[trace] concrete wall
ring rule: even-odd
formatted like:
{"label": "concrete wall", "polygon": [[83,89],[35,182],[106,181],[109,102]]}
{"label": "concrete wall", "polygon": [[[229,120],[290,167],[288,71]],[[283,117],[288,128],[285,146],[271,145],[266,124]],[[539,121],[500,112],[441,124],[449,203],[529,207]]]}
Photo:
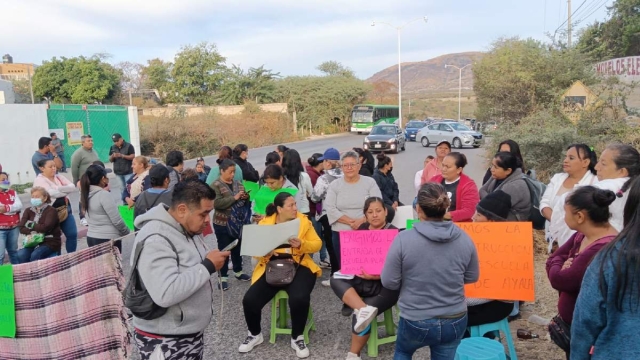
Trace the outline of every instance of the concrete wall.
{"label": "concrete wall", "polygon": [[[187,116],[191,116],[200,115],[213,112],[223,115],[233,115],[241,113],[246,108],[242,105],[238,105],[234,106],[178,106],[184,110]],[[174,106],[169,106],[167,107],[142,109],[142,116],[168,117],[172,116],[178,107]],[[286,113],[288,109],[288,105],[285,103],[274,103],[272,104],[263,104],[259,105],[262,111],[269,112]]]}
{"label": "concrete wall", "polygon": [[134,146],[136,155],[137,156],[141,155],[140,142],[140,135],[138,119],[138,111],[137,107],[133,106],[129,106],[128,109],[129,128],[130,134],[130,138],[125,140]]}
{"label": "concrete wall", "polygon": [[0,104],[14,104],[15,102],[15,94],[13,88],[13,83],[9,81],[4,80],[0,80]]}
{"label": "concrete wall", "polygon": [[15,184],[19,184],[31,182],[35,179],[35,175],[31,163],[32,156],[38,147],[38,141],[41,136],[49,136],[46,105],[0,104],[0,121],[3,129],[0,133],[0,143],[2,147],[0,154],[0,162],[3,168],[3,171],[8,173],[10,177],[10,181]]}

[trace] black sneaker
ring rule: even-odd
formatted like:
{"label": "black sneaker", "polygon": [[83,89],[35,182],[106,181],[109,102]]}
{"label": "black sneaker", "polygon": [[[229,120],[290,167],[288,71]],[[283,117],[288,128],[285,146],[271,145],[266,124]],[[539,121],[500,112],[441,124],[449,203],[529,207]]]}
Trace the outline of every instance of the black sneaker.
{"label": "black sneaker", "polygon": [[348,306],[349,305],[343,304],[343,306],[341,312],[342,316],[348,317],[352,315],[353,313],[353,309]]}
{"label": "black sneaker", "polygon": [[244,281],[251,281],[251,277],[249,275],[245,274],[242,274],[235,276],[237,280]]}
{"label": "black sneaker", "polygon": [[227,291],[229,289],[228,282],[226,281],[222,281],[222,282],[218,284],[218,288],[223,291]]}

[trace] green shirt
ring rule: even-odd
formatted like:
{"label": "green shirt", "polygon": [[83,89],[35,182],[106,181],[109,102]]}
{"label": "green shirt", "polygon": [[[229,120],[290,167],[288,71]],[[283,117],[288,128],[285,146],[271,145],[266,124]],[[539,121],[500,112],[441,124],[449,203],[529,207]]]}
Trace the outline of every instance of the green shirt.
{"label": "green shirt", "polygon": [[78,182],[81,176],[86,172],[87,168],[91,165],[96,161],[99,161],[98,153],[94,149],[88,150],[82,147],[81,147],[75,151],[71,158],[71,169],[74,186]]}

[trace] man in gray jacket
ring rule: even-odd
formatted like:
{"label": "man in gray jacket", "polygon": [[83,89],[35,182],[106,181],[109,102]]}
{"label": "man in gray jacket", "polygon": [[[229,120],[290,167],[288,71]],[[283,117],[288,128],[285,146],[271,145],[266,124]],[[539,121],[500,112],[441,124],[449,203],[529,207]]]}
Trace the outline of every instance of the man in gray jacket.
{"label": "man in gray jacket", "polygon": [[[180,359],[202,359],[204,350],[203,331],[209,325],[213,312],[213,292],[215,287],[211,275],[222,267],[230,252],[210,251],[206,247],[202,233],[209,223],[209,214],[213,209],[214,191],[204,183],[197,181],[184,181],[176,185],[173,191],[171,208],[162,203],[135,219],[135,227],[141,229],[135,240],[134,248],[145,239],[138,263],[138,271],[141,279],[154,303],[168,310],[163,316],[152,320],[145,320],[134,316],[135,340],[143,359],[148,359],[158,345],[167,360]],[[132,256],[131,265],[136,260]]]}

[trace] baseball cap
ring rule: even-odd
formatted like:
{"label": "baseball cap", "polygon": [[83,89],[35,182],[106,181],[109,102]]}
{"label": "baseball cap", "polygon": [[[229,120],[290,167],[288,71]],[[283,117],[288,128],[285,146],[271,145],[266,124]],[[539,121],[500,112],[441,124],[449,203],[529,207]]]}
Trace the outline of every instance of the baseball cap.
{"label": "baseball cap", "polygon": [[106,174],[111,173],[114,171],[110,168],[106,168],[105,164],[101,161],[97,160],[92,163],[92,165],[96,165],[100,166],[105,169]]}
{"label": "baseball cap", "polygon": [[196,160],[196,162],[203,161],[204,162],[205,161],[203,157],[198,157]]}
{"label": "baseball cap", "polygon": [[122,135],[118,133],[114,133],[112,136],[112,141],[115,142],[116,142],[122,138]]}
{"label": "baseball cap", "polygon": [[450,142],[446,140],[442,140],[438,142],[436,146],[437,147],[442,144],[446,144],[449,147],[450,151],[452,147]]}
{"label": "baseball cap", "polygon": [[338,150],[334,148],[328,148],[324,153],[322,157],[318,158],[319,161],[330,160],[340,160],[340,154]]}

